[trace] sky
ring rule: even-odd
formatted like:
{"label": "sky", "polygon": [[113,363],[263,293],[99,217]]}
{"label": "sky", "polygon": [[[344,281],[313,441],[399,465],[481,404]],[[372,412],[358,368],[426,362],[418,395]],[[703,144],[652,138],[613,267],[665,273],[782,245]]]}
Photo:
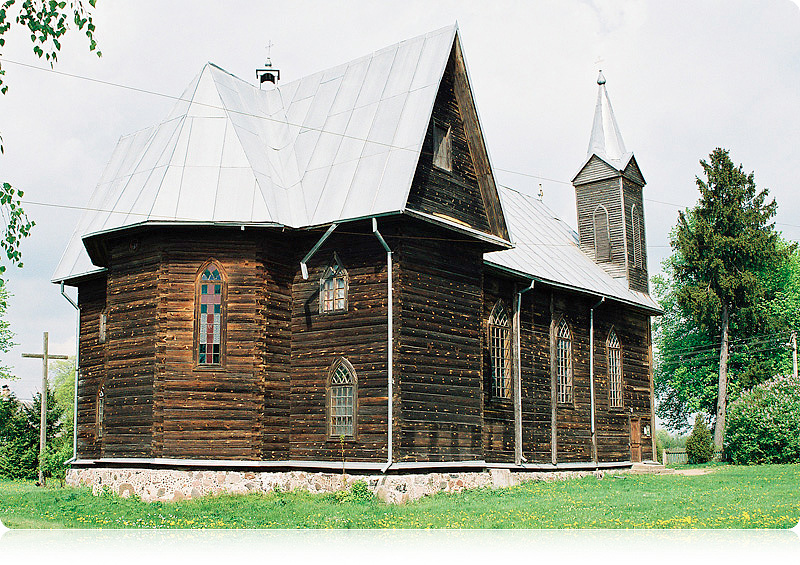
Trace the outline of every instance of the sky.
{"label": "sky", "polygon": [[37,225],[23,245],[24,269],[9,268],[6,279],[12,295],[6,315],[18,345],[0,359],[19,378],[6,384],[23,400],[41,388],[41,361],[21,358],[21,353],[41,352],[43,331],[49,331],[51,353],[75,354],[75,311],[49,279],[119,137],[163,121],[178,96],[208,61],[250,82],[269,54],[284,83],[354,59],[389,45],[458,22],[473,92],[497,182],[534,195],[543,190],[545,203],[568,224],[576,226],[574,191],[570,182],[586,158],[597,92],[597,72],[601,70],[627,150],[633,151],[647,181],[644,191],[649,272],[654,275],[670,251],[669,236],[679,209],[697,204],[696,176],[702,173],[699,161],[721,146],[778,201],[777,227],[786,239],[800,240],[800,193],[797,176],[800,126],[800,0],[682,0],[434,1],[253,2],[224,0],[118,0],[100,1],[94,15],[102,58],[88,52],[88,41],[76,31],[65,39],[54,73],[32,53],[29,37],[21,28],[7,32],[2,56],[9,92],[0,98],[0,128],[6,152],[0,158],[0,180],[25,191],[24,208]]}

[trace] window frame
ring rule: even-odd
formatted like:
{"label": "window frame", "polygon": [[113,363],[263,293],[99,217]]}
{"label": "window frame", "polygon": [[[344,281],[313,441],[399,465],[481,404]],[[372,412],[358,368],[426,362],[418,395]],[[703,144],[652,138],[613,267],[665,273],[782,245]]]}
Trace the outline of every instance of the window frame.
{"label": "window frame", "polygon": [[[319,280],[318,298],[319,306],[318,310],[320,314],[329,314],[346,313],[349,309],[349,274],[347,270],[344,266],[338,254],[334,252],[333,257],[321,276]],[[338,299],[336,295],[337,288],[336,283],[337,280],[342,280],[342,285],[343,295],[342,299],[343,305],[338,308],[336,306]],[[332,308],[326,310],[325,305],[329,302],[326,297],[327,292],[332,292],[333,295],[330,301]],[[324,287],[329,280],[333,282],[333,286],[330,290]]]}
{"label": "window frame", "polygon": [[[358,440],[358,379],[356,371],[346,357],[339,357],[329,368],[325,386],[325,402],[326,406],[325,417],[326,441],[336,441],[353,442]],[[348,435],[346,434],[333,434],[333,387],[343,385],[332,385],[332,380],[341,368],[344,368],[351,380],[350,386],[352,387],[352,412],[351,416],[352,424],[352,433]]]}
{"label": "window frame", "polygon": [[102,381],[95,396],[95,436],[98,441],[102,440],[104,435],[103,430],[105,411],[105,381]]}
{"label": "window frame", "polygon": [[[212,259],[205,262],[198,271],[195,278],[194,335],[193,339],[194,345],[194,369],[199,370],[224,370],[226,361],[227,290],[227,274],[218,261]],[[203,280],[203,275],[211,266],[220,274],[220,326],[219,361],[215,363],[201,362],[200,357],[200,337],[201,333],[202,285],[209,282]]]}
{"label": "window frame", "polygon": [[631,206],[631,219],[633,231],[633,243],[634,267],[639,268],[644,268],[643,237],[642,235],[643,227],[636,203],[632,203]]}
{"label": "window frame", "polygon": [[[608,401],[610,410],[620,411],[624,410],[624,384],[623,361],[623,355],[621,343],[615,330],[612,326],[606,341],[607,372],[608,384]],[[616,376],[613,370],[615,359],[612,352],[617,351],[616,363],[618,363]],[[615,394],[615,382],[618,387]],[[617,403],[615,403],[615,395],[617,399]]]}
{"label": "window frame", "polygon": [[449,173],[453,172],[452,128],[449,124],[433,122],[433,133],[432,164],[435,168]]}
{"label": "window frame", "polygon": [[98,339],[99,344],[105,344],[107,341],[107,325],[108,317],[107,310],[102,311],[99,316]]}
{"label": "window frame", "polygon": [[[574,352],[572,347],[574,339],[573,333],[566,319],[562,316],[554,326],[555,332],[555,363],[556,385],[556,403],[561,406],[570,406],[574,407],[575,396],[574,391]],[[566,342],[567,357],[566,360],[566,374],[562,380],[561,345],[561,341]],[[562,327],[566,330],[567,336],[562,336]],[[567,388],[562,395],[562,387]]]}
{"label": "window frame", "polygon": [[[503,301],[498,299],[493,308],[487,323],[487,334],[489,354],[490,382],[490,398],[498,400],[511,401],[513,392],[513,360],[512,347],[513,321]],[[500,369],[504,374],[500,375],[495,362],[501,358],[504,362],[504,366]],[[502,322],[501,315],[505,317],[505,324],[497,322]],[[499,354],[496,353],[498,348],[502,348]],[[494,332],[504,332],[496,336]],[[498,339],[503,344],[498,346]]]}

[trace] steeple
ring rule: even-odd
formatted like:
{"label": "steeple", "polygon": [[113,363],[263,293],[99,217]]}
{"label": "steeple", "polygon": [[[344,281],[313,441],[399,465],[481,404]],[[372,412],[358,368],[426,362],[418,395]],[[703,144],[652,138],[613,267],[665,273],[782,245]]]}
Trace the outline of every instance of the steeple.
{"label": "steeple", "polygon": [[606,80],[601,70],[597,80],[598,92],[594,118],[587,156],[595,155],[607,161],[615,161],[620,163],[609,163],[616,165],[621,164],[630,156],[627,152],[613,112],[606,88]]}
{"label": "steeple", "polygon": [[646,251],[642,189],[645,181],[632,153],[626,150],[606,89],[606,80],[601,70],[597,79],[598,93],[588,151],[580,170],[573,180],[576,194],[580,248],[614,278],[626,279],[629,289],[641,292],[648,292]]}

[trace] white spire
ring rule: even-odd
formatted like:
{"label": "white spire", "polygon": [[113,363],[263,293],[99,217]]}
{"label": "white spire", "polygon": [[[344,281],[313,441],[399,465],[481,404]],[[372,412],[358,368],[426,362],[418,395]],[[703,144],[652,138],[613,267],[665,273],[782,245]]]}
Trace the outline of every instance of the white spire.
{"label": "white spire", "polygon": [[599,87],[594,119],[587,157],[595,154],[605,160],[618,161],[624,160],[627,154],[623,140],[619,130],[605,86],[606,81],[601,70],[597,80]]}

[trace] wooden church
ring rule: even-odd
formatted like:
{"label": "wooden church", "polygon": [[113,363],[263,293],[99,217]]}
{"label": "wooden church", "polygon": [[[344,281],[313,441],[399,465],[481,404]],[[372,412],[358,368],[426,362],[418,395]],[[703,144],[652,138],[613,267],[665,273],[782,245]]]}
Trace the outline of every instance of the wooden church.
{"label": "wooden church", "polygon": [[575,179],[579,230],[576,234],[537,199],[496,184],[485,145],[456,25],[391,46],[346,64],[265,91],[208,63],[162,123],[121,138],[53,277],[55,282],[77,287],[80,316],[76,467],[340,469],[387,473],[428,469],[591,469],[626,466],[654,456],[650,318],[661,311],[648,294],[642,190],[645,182],[632,154],[625,150],[601,77],[589,151]]}

